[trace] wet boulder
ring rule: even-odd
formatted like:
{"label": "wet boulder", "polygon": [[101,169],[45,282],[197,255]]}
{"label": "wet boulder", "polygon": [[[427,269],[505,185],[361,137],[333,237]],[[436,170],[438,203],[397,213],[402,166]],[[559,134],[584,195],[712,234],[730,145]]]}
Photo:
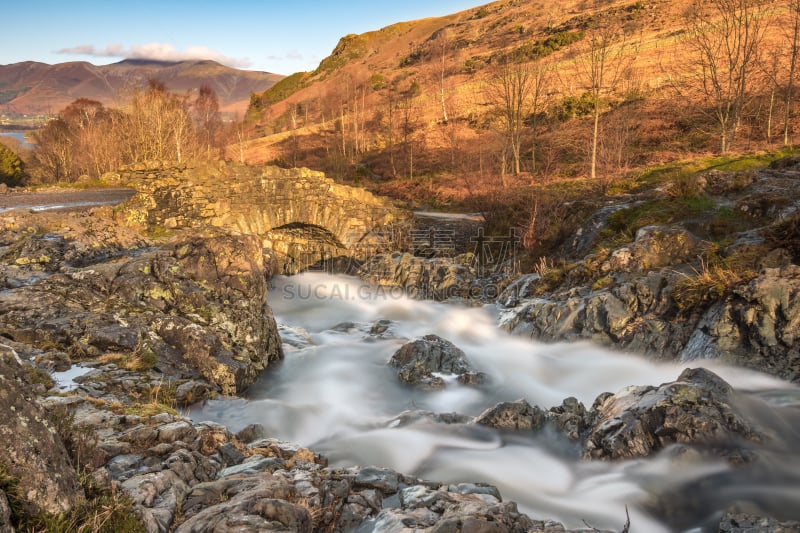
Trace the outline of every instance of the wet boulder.
{"label": "wet boulder", "polygon": [[475,372],[470,368],[464,352],[449,341],[436,335],[427,335],[403,345],[390,359],[389,364],[398,369],[398,376],[401,381],[412,386],[423,389],[437,389],[445,387],[445,381],[442,376],[447,374],[456,376],[461,383],[468,384],[477,384],[483,381],[483,374]]}
{"label": "wet boulder", "polygon": [[680,355],[683,360],[689,360],[720,357],[729,362],[769,373],[794,382],[800,381],[800,351],[798,341],[800,337],[800,266],[790,265],[782,268],[766,268],[754,279],[747,284],[737,288],[732,297],[712,305],[703,315]]}
{"label": "wet boulder", "polygon": [[696,444],[722,447],[742,440],[759,441],[763,437],[734,407],[735,399],[732,387],[715,374],[703,368],[684,370],[676,381],[663,384],[659,386],[631,387],[608,397],[598,407],[597,420],[583,443],[585,459],[614,459],[644,457],[675,443]]}
{"label": "wet boulder", "polygon": [[546,421],[546,412],[537,406],[531,406],[524,398],[513,402],[503,402],[487,409],[475,418],[474,423],[491,427],[499,430],[516,431],[535,431],[541,429]]}
{"label": "wet boulder", "polygon": [[501,292],[497,299],[498,303],[507,308],[516,307],[522,301],[533,297],[536,293],[537,285],[541,283],[541,278],[539,274],[532,273],[523,275],[512,282]]}
{"label": "wet boulder", "polygon": [[564,400],[561,405],[545,410],[537,406],[532,406],[524,399],[520,399],[513,402],[501,402],[487,409],[473,419],[473,423],[490,427],[502,431],[538,431],[543,429],[546,425],[553,428],[566,437],[574,441],[579,439],[591,425],[595,415],[593,411],[589,410],[573,396]]}
{"label": "wet boulder", "polygon": [[[267,303],[267,283],[260,242],[249,236],[225,234],[217,229],[183,235],[160,247],[84,267],[61,271],[36,283],[0,293],[0,332],[12,340],[91,358],[113,352],[143,360],[169,377],[208,382],[211,388],[228,395],[245,390],[269,364],[282,358],[283,354],[276,324]],[[184,390],[183,404],[202,399],[206,394],[198,390]]]}

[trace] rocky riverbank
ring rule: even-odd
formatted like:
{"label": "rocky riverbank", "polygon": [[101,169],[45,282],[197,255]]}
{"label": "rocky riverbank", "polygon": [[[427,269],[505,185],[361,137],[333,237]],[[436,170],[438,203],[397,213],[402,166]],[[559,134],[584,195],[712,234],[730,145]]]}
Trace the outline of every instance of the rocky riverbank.
{"label": "rocky riverbank", "polygon": [[605,209],[581,228],[564,248],[565,260],[544,265],[539,273],[521,277],[497,299],[506,309],[502,325],[510,331],[548,341],[585,339],[648,356],[694,363],[707,359],[717,359],[772,374],[793,382],[800,381],[800,290],[800,159],[791,156],[758,171],[710,172],[693,177],[696,192],[705,208],[667,225],[646,225],[637,229],[632,241],[613,247],[603,244],[603,234],[629,217],[660,217],[646,211],[671,208],[668,191],[661,193],[661,199],[632,199],[615,209]]}
{"label": "rocky riverbank", "polygon": [[[284,354],[269,304],[269,254],[262,237],[219,227],[174,227],[129,227],[130,213],[125,205],[62,213],[5,212],[0,217],[0,409],[9,415],[0,428],[6,446],[0,452],[0,531],[22,530],[60,513],[72,513],[104,498],[131,512],[130,531],[370,531],[374,532],[565,531],[561,524],[525,516],[493,487],[477,483],[444,484],[369,465],[333,468],[315,451],[273,439],[261,426],[251,426],[233,435],[225,426],[188,420],[179,411],[202,399],[240,394]],[[574,273],[548,281],[546,272],[518,280],[499,299],[507,308],[506,328],[548,339],[586,339],[671,357],[695,345],[693,355],[731,354],[735,361],[796,381],[797,276],[791,252],[767,254],[768,268],[741,287],[687,314],[677,308],[671,291],[698,250],[698,238],[681,228],[644,228],[633,243],[596,256],[605,280],[589,288],[576,284]],[[410,411],[391,424],[402,424],[430,416],[438,422],[488,426],[517,436],[557,431],[584,459],[612,461],[661,453],[684,454],[699,465],[709,457],[721,457],[738,468],[769,464],[769,456],[751,451],[751,443],[765,444],[781,454],[780,421],[759,421],[756,408],[711,371],[688,369],[674,382],[603,394],[589,407],[570,397],[555,407],[529,405],[526,401],[500,403],[476,417]],[[472,370],[462,352],[445,339],[426,337],[411,341],[390,360],[403,384],[426,389],[444,387],[440,374],[458,374],[460,383],[479,388],[486,376]],[[399,285],[433,284],[441,294],[468,299],[477,281],[468,264],[447,265],[397,254],[373,260]],[[792,531],[793,511],[767,499],[756,511],[776,518],[755,518],[732,508],[719,525],[722,531]],[[653,514],[669,518],[669,505],[689,506],[673,492],[653,504]],[[70,380],[59,373],[78,368],[83,374]],[[783,420],[794,421],[796,408],[788,405]],[[713,317],[730,317],[728,326]],[[435,276],[425,269],[435,263]]]}

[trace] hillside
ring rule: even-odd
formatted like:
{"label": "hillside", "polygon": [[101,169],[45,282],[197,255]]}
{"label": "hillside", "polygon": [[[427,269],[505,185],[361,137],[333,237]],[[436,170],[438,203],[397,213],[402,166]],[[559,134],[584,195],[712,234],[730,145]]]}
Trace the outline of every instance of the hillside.
{"label": "hillside", "polygon": [[[316,167],[342,180],[348,180],[402,198],[451,207],[492,188],[526,187],[535,183],[589,177],[594,104],[588,75],[592,44],[603,38],[604,28],[613,28],[608,48],[607,78],[598,89],[599,129],[596,170],[604,191],[610,183],[633,170],[653,164],[717,152],[720,144],[713,101],[703,100],[701,70],[687,21],[692,3],[685,0],[568,0],[554,4],[537,0],[502,0],[444,17],[404,22],[360,35],[346,35],[314,72],[294,74],[263,93],[250,107],[251,134],[243,149],[247,161]],[[754,16],[763,39],[749,67],[749,85],[728,151],[767,149],[782,141],[786,85],[786,36],[780,27],[791,27],[786,19],[790,14],[783,3],[768,3]],[[503,106],[494,93],[506,65],[540,78],[537,103],[530,96],[520,111],[519,172],[514,171],[509,151]],[[793,106],[788,115],[790,133],[797,129]]]}
{"label": "hillside", "polygon": [[89,98],[111,106],[119,104],[133,88],[142,86],[148,79],[155,78],[165,83],[169,89],[180,92],[197,89],[202,84],[209,84],[218,95],[222,110],[231,113],[243,113],[247,107],[251,93],[263,92],[283,77],[269,73],[234,69],[209,60],[167,62],[129,59],[109,65],[97,66],[87,62],[71,62],[52,65],[35,62],[26,62],[0,66],[0,113],[12,115],[56,113],[78,98]]}

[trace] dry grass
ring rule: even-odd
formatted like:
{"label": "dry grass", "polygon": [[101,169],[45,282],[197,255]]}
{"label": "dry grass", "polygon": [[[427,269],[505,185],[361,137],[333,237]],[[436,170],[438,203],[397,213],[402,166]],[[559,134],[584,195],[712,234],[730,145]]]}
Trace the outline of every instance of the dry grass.
{"label": "dry grass", "polygon": [[684,274],[682,279],[677,282],[672,291],[672,296],[680,310],[689,310],[705,304],[720,300],[731,293],[733,289],[753,279],[757,274],[755,270],[735,268],[724,262],[711,262],[703,257],[699,268],[693,269],[693,274]]}
{"label": "dry grass", "polygon": [[169,383],[165,384],[161,380],[157,385],[150,387],[146,397],[131,405],[125,407],[125,413],[145,417],[152,416],[163,413],[168,413],[174,415],[178,415],[176,408],[177,403],[175,399],[175,386]]}

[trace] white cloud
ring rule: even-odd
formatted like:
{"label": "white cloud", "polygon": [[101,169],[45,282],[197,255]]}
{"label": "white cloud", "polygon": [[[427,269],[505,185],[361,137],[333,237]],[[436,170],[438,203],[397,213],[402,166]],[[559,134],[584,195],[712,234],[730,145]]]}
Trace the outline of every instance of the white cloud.
{"label": "white cloud", "polygon": [[115,57],[131,59],[144,59],[164,61],[178,61],[198,59],[204,59],[213,60],[231,67],[242,68],[250,67],[252,63],[248,59],[228,57],[205,46],[197,46],[189,47],[184,50],[178,50],[174,45],[167,43],[147,43],[149,44],[134,45],[127,49],[122,44],[112,44],[103,49],[99,49],[92,45],[82,45],[58,50],[57,53],[64,54],[70,54],[87,55],[97,57]]}
{"label": "white cloud", "polygon": [[295,50],[291,50],[282,55],[269,55],[265,58],[272,61],[287,61],[296,62],[301,61],[305,58],[299,51]]}

